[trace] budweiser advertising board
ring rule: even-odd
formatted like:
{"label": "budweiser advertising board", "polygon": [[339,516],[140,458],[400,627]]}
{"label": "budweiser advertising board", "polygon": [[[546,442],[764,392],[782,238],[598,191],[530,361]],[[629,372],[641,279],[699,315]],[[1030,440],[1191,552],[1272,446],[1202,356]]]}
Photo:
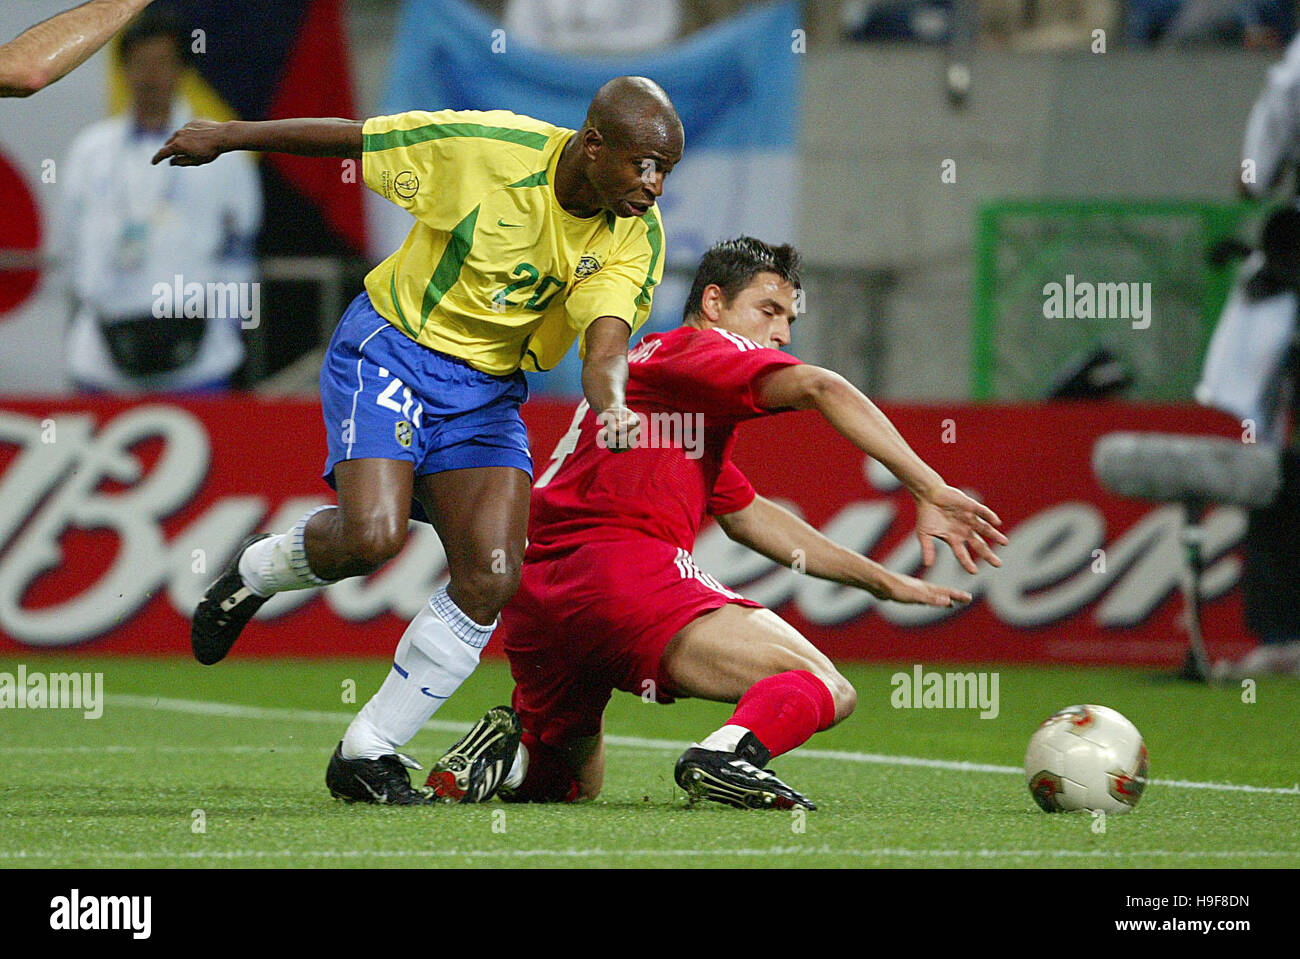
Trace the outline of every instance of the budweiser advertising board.
{"label": "budweiser advertising board", "polygon": [[[725,583],[778,611],[834,658],[911,661],[1021,661],[1173,665],[1184,649],[1179,509],[1125,500],[1103,491],[1090,470],[1091,446],[1105,432],[1133,430],[1239,436],[1237,423],[1198,407],[1062,404],[1045,406],[896,406],[885,410],[911,444],[951,482],[975,494],[1001,514],[1009,539],[1002,568],[965,575],[943,545],[931,577],[973,592],[972,605],[952,611],[877,602],[864,592],[823,582],[775,564],[727,540],[715,524],[707,525],[696,546],[698,563]],[[170,402],[6,400],[0,403],[0,654],[77,648],[88,653],[188,655],[188,616],[237,543],[252,530],[286,530],[307,508],[334,500],[318,474],[326,452],[319,404],[239,398]],[[735,459],[760,492],[791,505],[826,534],[896,569],[916,572],[921,564],[910,497],[812,413],[768,417],[741,427]],[[415,523],[405,551],[373,576],[275,597],[241,637],[237,656],[389,656],[407,622],[445,578],[444,553],[430,528]],[[1204,627],[1212,656],[1240,654],[1251,644],[1241,619],[1239,543],[1246,523],[1240,510],[1218,508],[1207,517]],[[525,409],[539,474],[572,418],[572,405],[534,400]]]}

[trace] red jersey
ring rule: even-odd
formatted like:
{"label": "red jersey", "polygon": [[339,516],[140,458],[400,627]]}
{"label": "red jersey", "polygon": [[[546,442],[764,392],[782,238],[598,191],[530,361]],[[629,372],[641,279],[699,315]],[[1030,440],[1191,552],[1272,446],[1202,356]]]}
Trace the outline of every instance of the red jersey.
{"label": "red jersey", "polygon": [[756,385],[766,373],[802,362],[776,349],[766,348],[740,335],[716,328],[703,330],[686,327],[647,336],[630,353],[626,405],[642,418],[639,446],[616,453],[597,446],[598,422],[585,401],[578,405],[571,428],[556,446],[550,465],[537,479],[532,494],[527,559],[542,559],[568,552],[584,543],[618,540],[632,536],[651,537],[690,551],[706,515],[723,515],[750,505],[756,492],[730,458],[737,424],[772,411],[757,406]]}

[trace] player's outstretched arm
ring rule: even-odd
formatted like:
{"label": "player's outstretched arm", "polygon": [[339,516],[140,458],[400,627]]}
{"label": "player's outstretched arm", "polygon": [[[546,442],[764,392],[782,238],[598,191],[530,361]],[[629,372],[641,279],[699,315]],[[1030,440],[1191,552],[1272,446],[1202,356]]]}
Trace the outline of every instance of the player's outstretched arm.
{"label": "player's outstretched arm", "polygon": [[584,394],[590,408],[595,411],[602,428],[597,440],[599,446],[616,452],[630,448],[635,443],[640,431],[640,418],[625,406],[628,373],[627,353],[631,330],[627,323],[618,317],[604,316],[594,320],[584,333],[584,355],[581,379]]}
{"label": "player's outstretched arm", "polygon": [[153,0],[92,0],[32,27],[7,44],[0,45],[0,97],[27,97],[57,81],[90,58],[128,22],[150,4]]}
{"label": "player's outstretched arm", "polygon": [[934,537],[946,541],[961,564],[969,573],[976,573],[978,558],[997,566],[1002,565],[989,542],[1005,545],[1007,539],[994,525],[1002,522],[992,510],[948,484],[913,451],[886,416],[863,394],[837,373],[807,364],[785,367],[766,376],[758,387],[758,402],[765,408],[817,409],[835,429],[858,448],[886,466],[911,492],[917,503],[917,534],[921,544],[923,560],[927,568],[935,559]]}
{"label": "player's outstretched arm", "polygon": [[736,512],[718,516],[717,520],[728,537],[787,567],[796,567],[810,575],[868,591],[878,598],[946,607],[971,601],[971,595],[964,591],[928,583],[914,577],[896,573],[832,540],[790,511],[761,496],[757,496],[750,505]]}
{"label": "player's outstretched arm", "polygon": [[195,120],[174,133],[152,159],[154,165],[168,159],[173,166],[198,166],[211,162],[224,153],[235,151],[277,152],[308,156],[361,159],[363,144],[362,121],[333,118],[305,118],[270,121],[227,121]]}

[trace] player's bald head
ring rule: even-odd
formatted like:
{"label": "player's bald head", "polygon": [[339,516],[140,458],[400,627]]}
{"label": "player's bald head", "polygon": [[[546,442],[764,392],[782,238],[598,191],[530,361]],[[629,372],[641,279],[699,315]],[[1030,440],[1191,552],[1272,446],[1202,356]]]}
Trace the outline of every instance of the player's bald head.
{"label": "player's bald head", "polygon": [[603,85],[590,103],[583,129],[568,142],[556,170],[556,194],[565,208],[579,216],[589,216],[601,208],[619,217],[644,217],[663,191],[664,180],[683,156],[684,134],[678,114],[663,89],[645,77],[620,76]]}
{"label": "player's bald head", "polygon": [[681,121],[665,91],[653,80],[636,76],[621,76],[608,81],[597,91],[588,108],[585,125],[596,130],[616,148],[639,148],[656,150],[673,155],[681,154],[684,137]]}

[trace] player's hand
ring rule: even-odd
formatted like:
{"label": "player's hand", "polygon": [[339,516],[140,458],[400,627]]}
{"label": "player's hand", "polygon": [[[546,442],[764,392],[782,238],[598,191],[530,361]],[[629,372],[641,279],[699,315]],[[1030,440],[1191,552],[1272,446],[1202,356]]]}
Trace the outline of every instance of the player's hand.
{"label": "player's hand", "polygon": [[923,563],[927,568],[933,564],[936,555],[934,537],[947,542],[959,562],[966,571],[973,574],[978,571],[977,562],[980,558],[997,568],[1002,563],[990,544],[1007,545],[1007,537],[994,527],[1001,524],[1000,518],[990,509],[954,487],[944,486],[917,501],[917,535],[921,545]]}
{"label": "player's hand", "polygon": [[961,590],[930,583],[914,577],[882,569],[883,575],[879,582],[867,588],[878,599],[914,604],[921,604],[942,607],[948,607],[971,602],[972,598],[971,594]]}
{"label": "player's hand", "polygon": [[225,152],[222,137],[223,123],[209,120],[194,120],[175,132],[151,160],[153,166],[169,158],[172,166],[197,166],[209,163]]}
{"label": "player's hand", "polygon": [[600,448],[618,452],[636,447],[641,429],[641,420],[636,413],[624,406],[610,406],[596,417],[601,428],[597,436],[597,444]]}

